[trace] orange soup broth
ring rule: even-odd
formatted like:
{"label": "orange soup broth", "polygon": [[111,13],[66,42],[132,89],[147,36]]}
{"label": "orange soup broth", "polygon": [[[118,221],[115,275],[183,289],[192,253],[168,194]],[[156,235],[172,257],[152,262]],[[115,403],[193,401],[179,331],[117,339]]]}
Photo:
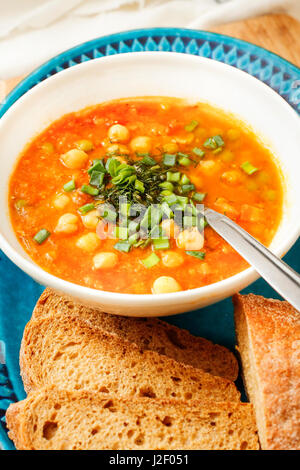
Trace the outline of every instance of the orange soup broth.
{"label": "orange soup broth", "polygon": [[[150,294],[153,283],[159,276],[173,276],[184,290],[204,286],[232,276],[248,267],[247,263],[219,236],[209,227],[205,227],[204,260],[188,256],[183,250],[178,248],[174,239],[170,239],[170,250],[184,255],[184,263],[177,268],[167,267],[161,262],[148,270],[141,262],[153,251],[151,247],[132,249],[128,254],[114,250],[115,240],[102,240],[97,251],[85,252],[76,246],[77,238],[92,231],[83,226],[78,208],[92,201],[92,197],[80,191],[81,185],[88,183],[87,170],[94,159],[104,157],[110,144],[107,134],[110,127],[117,123],[126,126],[130,133],[130,139],[140,135],[151,137],[152,146],[151,155],[160,161],[164,144],[176,143],[180,152],[191,153],[194,147],[201,147],[206,153],[202,159],[195,157],[198,162],[197,166],[192,165],[184,171],[195,185],[197,191],[207,193],[204,204],[220,212],[224,212],[265,245],[269,245],[276,231],[281,217],[283,194],[280,174],[271,153],[245,125],[225,113],[206,104],[191,105],[176,99],[153,98],[115,101],[66,115],[52,124],[29,144],[21,155],[11,178],[9,192],[10,215],[15,232],[24,249],[36,263],[51,274],[72,282],[97,289],[123,293]],[[61,155],[74,147],[75,141],[87,139],[93,142],[93,150],[88,152],[89,159],[82,169],[73,170],[61,163]],[[68,236],[54,232],[59,217],[65,212],[77,214],[79,218],[78,231]],[[95,252],[115,252],[118,257],[118,264],[110,269],[93,269],[93,259]],[[225,143],[224,149],[218,154],[203,148],[204,141],[209,137],[217,134],[222,136]],[[62,211],[52,206],[55,195],[63,193],[68,195],[69,201]],[[32,238],[43,227],[51,232],[50,237],[40,246]],[[239,168],[246,160],[260,170],[250,176]],[[64,193],[63,185],[73,178],[76,182],[76,190],[69,193]],[[193,132],[185,131],[185,125],[195,119],[200,123]],[[27,201],[24,207],[15,207],[19,200]],[[155,251],[158,256],[163,257],[163,251]]]}

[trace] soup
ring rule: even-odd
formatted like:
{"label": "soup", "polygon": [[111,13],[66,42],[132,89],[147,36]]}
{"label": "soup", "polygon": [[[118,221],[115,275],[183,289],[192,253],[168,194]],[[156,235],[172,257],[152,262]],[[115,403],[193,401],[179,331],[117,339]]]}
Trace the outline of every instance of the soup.
{"label": "soup", "polygon": [[11,219],[16,234],[24,249],[37,264],[50,273],[63,279],[91,288],[122,293],[149,294],[172,292],[200,287],[225,279],[247,268],[247,263],[217,234],[207,225],[201,209],[204,205],[227,215],[265,245],[269,245],[276,231],[281,217],[283,196],[280,174],[271,153],[243,123],[220,110],[203,103],[191,104],[177,98],[159,98],[123,99],[105,103],[63,116],[30,142],[20,157],[10,181],[9,200]]}

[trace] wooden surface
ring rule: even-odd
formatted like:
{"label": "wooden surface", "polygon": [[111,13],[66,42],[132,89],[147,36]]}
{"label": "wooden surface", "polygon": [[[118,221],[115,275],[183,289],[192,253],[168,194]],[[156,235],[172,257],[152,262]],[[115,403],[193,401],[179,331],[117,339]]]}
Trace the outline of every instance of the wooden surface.
{"label": "wooden surface", "polygon": [[[210,31],[221,33],[251,42],[278,54],[300,67],[300,22],[286,15],[267,15],[243,21],[237,22],[210,28]],[[6,92],[8,93],[23,77],[18,77],[6,81]]]}

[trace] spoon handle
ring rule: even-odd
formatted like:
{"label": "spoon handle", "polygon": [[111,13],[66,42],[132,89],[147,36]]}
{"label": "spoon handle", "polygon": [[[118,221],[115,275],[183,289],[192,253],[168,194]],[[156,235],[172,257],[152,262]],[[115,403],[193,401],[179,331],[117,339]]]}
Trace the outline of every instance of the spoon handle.
{"label": "spoon handle", "polygon": [[204,214],[209,225],[231,245],[246,261],[250,263],[261,276],[283,297],[300,312],[300,275],[274,254],[233,221],[224,215],[210,209],[205,209]]}

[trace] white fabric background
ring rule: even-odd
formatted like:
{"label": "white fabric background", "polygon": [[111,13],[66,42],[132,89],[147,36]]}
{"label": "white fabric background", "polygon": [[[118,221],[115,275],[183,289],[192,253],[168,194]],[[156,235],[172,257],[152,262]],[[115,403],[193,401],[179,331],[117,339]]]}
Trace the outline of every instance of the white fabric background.
{"label": "white fabric background", "polygon": [[57,53],[82,42],[96,37],[115,32],[146,27],[163,26],[169,26],[201,29],[209,26],[241,19],[266,13],[286,12],[300,19],[300,0],[0,0],[0,78],[7,78],[20,75],[28,72]]}

